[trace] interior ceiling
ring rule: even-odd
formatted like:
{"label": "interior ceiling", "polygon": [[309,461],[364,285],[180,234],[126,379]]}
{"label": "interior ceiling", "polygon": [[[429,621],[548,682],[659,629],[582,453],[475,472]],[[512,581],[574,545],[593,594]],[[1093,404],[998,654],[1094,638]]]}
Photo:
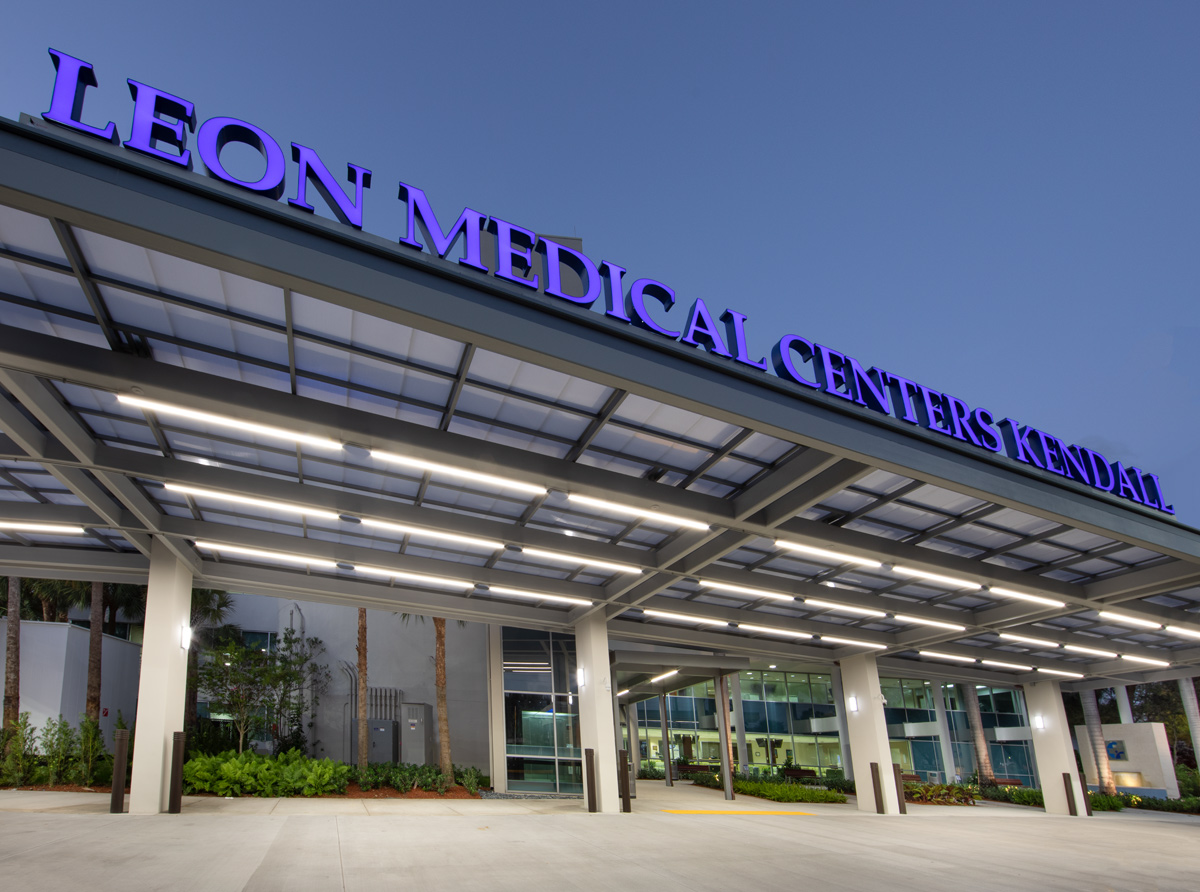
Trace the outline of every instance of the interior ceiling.
{"label": "interior ceiling", "polygon": [[1200,657],[1200,562],[1186,554],[1092,524],[1074,526],[1045,510],[955,489],[796,441],[682,407],[647,385],[621,388],[582,373],[577,362],[536,364],[485,344],[428,330],[393,310],[302,290],[168,252],[57,215],[30,213],[10,197],[0,216],[0,471],[0,570],[28,575],[145,580],[151,537],[159,537],[210,586],[560,630],[599,610],[621,638],[686,645],[755,659],[825,663],[866,648],[918,674],[950,672],[1017,682],[1041,678],[1134,681],[1189,674]]}

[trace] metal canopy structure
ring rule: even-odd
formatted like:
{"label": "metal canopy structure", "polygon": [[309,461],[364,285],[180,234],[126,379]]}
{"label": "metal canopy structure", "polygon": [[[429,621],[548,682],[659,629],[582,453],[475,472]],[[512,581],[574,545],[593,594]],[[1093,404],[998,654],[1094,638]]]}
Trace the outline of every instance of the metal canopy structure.
{"label": "metal canopy structure", "polygon": [[1132,504],[659,338],[594,313],[193,174],[35,123],[0,123],[0,569],[27,576],[145,582],[152,536],[161,539],[208,586],[558,631],[603,612],[612,636],[793,665],[816,665],[873,649],[887,671],[1016,683],[1050,677],[1088,687],[1195,675],[1200,652],[1200,533]]}

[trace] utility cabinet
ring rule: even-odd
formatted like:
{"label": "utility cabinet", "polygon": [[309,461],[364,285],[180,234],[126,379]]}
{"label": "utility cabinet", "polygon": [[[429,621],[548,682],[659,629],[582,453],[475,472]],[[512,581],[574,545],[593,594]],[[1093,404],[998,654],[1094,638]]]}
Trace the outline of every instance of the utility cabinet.
{"label": "utility cabinet", "polygon": [[[373,763],[395,763],[400,761],[400,748],[399,723],[391,719],[372,719],[367,720],[368,736],[368,762]],[[358,721],[353,719],[351,729],[351,761],[356,760],[358,751]]]}
{"label": "utility cabinet", "polygon": [[400,757],[403,762],[422,765],[430,764],[436,760],[434,727],[432,705],[425,703],[402,703],[400,713]]}

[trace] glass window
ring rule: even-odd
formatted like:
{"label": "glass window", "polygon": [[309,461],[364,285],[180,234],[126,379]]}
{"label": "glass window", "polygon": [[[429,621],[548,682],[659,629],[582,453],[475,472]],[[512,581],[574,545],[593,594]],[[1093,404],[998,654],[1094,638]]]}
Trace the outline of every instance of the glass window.
{"label": "glass window", "polygon": [[784,678],[784,672],[762,672],[765,697],[767,701],[786,702],[788,698],[787,690]]}
{"label": "glass window", "polygon": [[899,679],[891,678],[880,678],[880,685],[881,691],[885,701],[885,706],[893,709],[905,707],[904,701],[903,690]]}
{"label": "glass window", "polygon": [[507,753],[512,754],[550,756],[555,756],[554,701],[549,695],[511,692],[505,694],[506,729],[507,735]]}
{"label": "glass window", "polygon": [[992,695],[993,711],[1000,713],[1018,713],[1019,711],[1016,699],[1016,692],[1013,690],[997,689],[993,689]]}
{"label": "glass window", "polygon": [[511,791],[557,792],[556,764],[553,759],[547,760],[529,759],[518,757],[509,757],[507,761],[508,767],[508,786]]}
{"label": "glass window", "polygon": [[556,738],[556,753],[561,758],[580,759],[582,755],[581,748],[578,709],[578,705],[573,695],[563,696],[558,694],[555,698],[555,712],[554,723]]}
{"label": "glass window", "polygon": [[761,685],[761,673],[757,672],[742,672],[739,677],[743,701],[748,700],[763,700]]}
{"label": "glass window", "polygon": [[826,674],[810,674],[809,678],[812,692],[812,702],[815,704],[834,704],[832,689],[831,677]]}
{"label": "glass window", "polygon": [[788,696],[791,702],[799,704],[813,704],[812,691],[807,675],[802,673],[789,673],[787,679]]}

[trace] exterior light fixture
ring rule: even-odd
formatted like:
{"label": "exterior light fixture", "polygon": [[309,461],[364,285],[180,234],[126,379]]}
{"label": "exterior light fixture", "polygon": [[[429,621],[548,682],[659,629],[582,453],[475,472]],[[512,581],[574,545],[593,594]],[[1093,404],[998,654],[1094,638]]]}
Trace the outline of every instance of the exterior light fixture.
{"label": "exterior light fixture", "polygon": [[582,689],[585,685],[585,681],[586,675],[584,666],[577,666],[577,675],[576,680],[577,688]]}
{"label": "exterior light fixture", "polygon": [[629,689],[625,689],[617,692],[617,697],[621,697],[626,695],[630,693]]}
{"label": "exterior light fixture", "polygon": [[966,627],[962,625],[941,621],[932,620],[908,615],[898,614],[893,614],[893,618],[899,622],[909,623],[937,627],[959,631],[965,631]]}
{"label": "exterior light fixture", "polygon": [[860,607],[810,598],[804,598],[803,603],[817,608],[829,610],[835,610],[867,616],[872,616],[883,617],[887,616],[886,612],[869,608]]}
{"label": "exterior light fixture", "polygon": [[1170,667],[1171,662],[1149,658],[1128,654],[1122,654],[1120,658],[1127,660],[1148,665],[1163,667]]}
{"label": "exterior light fixture", "polygon": [[526,555],[550,561],[593,567],[621,573],[639,573],[643,572],[642,568],[626,564],[607,561],[527,547],[522,547],[521,552]]}
{"label": "exterior light fixture", "polygon": [[1145,620],[1138,618],[1130,617],[1120,614],[1108,611],[1098,611],[1099,616],[1112,621],[1123,623],[1138,627],[1157,630],[1163,627],[1160,623]]}
{"label": "exterior light fixture", "polygon": [[1044,639],[1010,633],[999,633],[999,637],[1003,639],[1008,640],[1051,648],[1058,648],[1060,643]]}
{"label": "exterior light fixture", "polygon": [[1045,728],[1045,724],[1044,719],[1042,715],[1034,715],[1032,718],[1032,723],[1034,728],[1040,730]]}
{"label": "exterior light fixture", "polygon": [[860,640],[829,636],[821,634],[819,641],[850,646],[857,646],[875,649],[886,649],[889,645]]}
{"label": "exterior light fixture", "polygon": [[650,683],[659,683],[678,674],[679,670],[677,668],[650,679]]}
{"label": "exterior light fixture", "polygon": [[793,601],[797,600],[794,596],[776,592],[755,588],[702,579],[699,584],[715,590],[756,597],[785,601]]}
{"label": "exterior light fixture", "polygon": [[232,554],[281,562],[328,569],[337,569],[337,563],[333,561],[309,556],[284,553],[203,541],[196,541],[195,546],[201,549],[226,554]]}
{"label": "exterior light fixture", "polygon": [[1004,598],[1027,601],[1057,608],[1066,607],[1065,602],[1058,600],[1014,591],[1003,588],[999,588],[992,586],[983,586],[983,590],[989,594]]}
{"label": "exterior light fixture", "polygon": [[181,626],[180,633],[180,643],[181,649],[185,651],[189,649],[192,641],[193,633],[192,629],[187,625],[185,624]]}
{"label": "exterior light fixture", "polygon": [[572,493],[567,495],[569,501],[595,508],[615,514],[655,521],[672,526],[704,531],[711,529],[709,524],[655,511],[643,509]]}
{"label": "exterior light fixture", "polygon": [[882,566],[881,562],[839,552],[805,545],[780,539],[776,539],[774,545],[783,549],[838,563],[851,563],[866,567],[878,568]]}
{"label": "exterior light fixture", "polygon": [[979,662],[983,664],[1009,669],[1027,671],[1033,671],[1035,667],[1019,664],[1015,664],[993,660],[983,659]]}
{"label": "exterior light fixture", "polygon": [[857,697],[853,696],[850,696],[846,699],[848,710],[855,713],[859,711],[859,705]]}
{"label": "exterior light fixture", "polygon": [[976,663],[976,658],[961,656],[942,652],[922,650],[918,651],[919,655],[929,657],[965,663]]}
{"label": "exterior light fixture", "polygon": [[708,625],[724,627],[730,625],[727,621],[676,613],[674,612],[649,609],[644,609],[643,613],[648,616],[676,621],[687,622]]}
{"label": "exterior light fixture", "polygon": [[164,488],[170,491],[188,495],[246,505],[272,510],[337,521],[340,515],[332,511],[244,496],[193,486],[171,483],[165,483]]}
{"label": "exterior light fixture", "polygon": [[970,581],[914,569],[898,566],[892,566],[893,572],[901,575],[930,581],[954,588],[960,589],[977,590],[982,589],[980,584]]}
{"label": "exterior light fixture", "polygon": [[584,606],[592,606],[593,601],[587,599],[515,589],[500,586],[490,585],[488,591],[495,594],[537,600],[542,600]]}
{"label": "exterior light fixture", "polygon": [[803,639],[811,639],[814,635],[804,632],[796,631],[785,629],[755,625],[740,622],[736,625],[738,629],[765,634],[771,634]]}
{"label": "exterior light fixture", "polygon": [[76,525],[40,523],[30,523],[18,521],[0,521],[0,531],[25,532],[71,535],[80,535],[86,532],[84,527]]}
{"label": "exterior light fixture", "polygon": [[420,536],[445,542],[495,550],[501,550],[505,547],[503,542],[449,533],[385,521],[363,518],[361,522],[363,526],[401,533],[405,535]]}
{"label": "exterior light fixture", "polygon": [[457,467],[377,450],[370,450],[370,456],[379,460],[433,474],[438,474],[460,480],[478,483],[502,489],[507,489],[535,496],[543,496],[547,494],[546,488],[500,476],[476,472]]}
{"label": "exterior light fixture", "polygon": [[1200,631],[1185,628],[1173,625],[1166,625],[1165,630],[1170,633],[1179,636],[1200,639]]}
{"label": "exterior light fixture", "polygon": [[464,591],[474,588],[474,582],[463,580],[408,572],[355,564],[354,572],[361,574],[394,579],[401,582],[408,582],[418,585],[456,589]]}
{"label": "exterior light fixture", "polygon": [[1064,644],[1063,648],[1068,651],[1114,659],[1118,657],[1117,653],[1105,650],[1070,644]]}
{"label": "exterior light fixture", "polygon": [[1037,667],[1037,671],[1040,673],[1071,678],[1084,678],[1085,674],[1041,667]]}
{"label": "exterior light fixture", "polygon": [[276,439],[282,439],[323,449],[339,450],[343,449],[343,444],[334,440],[300,432],[242,420],[212,413],[200,411],[126,394],[118,394],[117,399],[120,403],[152,411],[157,414],[180,417],[209,424]]}

